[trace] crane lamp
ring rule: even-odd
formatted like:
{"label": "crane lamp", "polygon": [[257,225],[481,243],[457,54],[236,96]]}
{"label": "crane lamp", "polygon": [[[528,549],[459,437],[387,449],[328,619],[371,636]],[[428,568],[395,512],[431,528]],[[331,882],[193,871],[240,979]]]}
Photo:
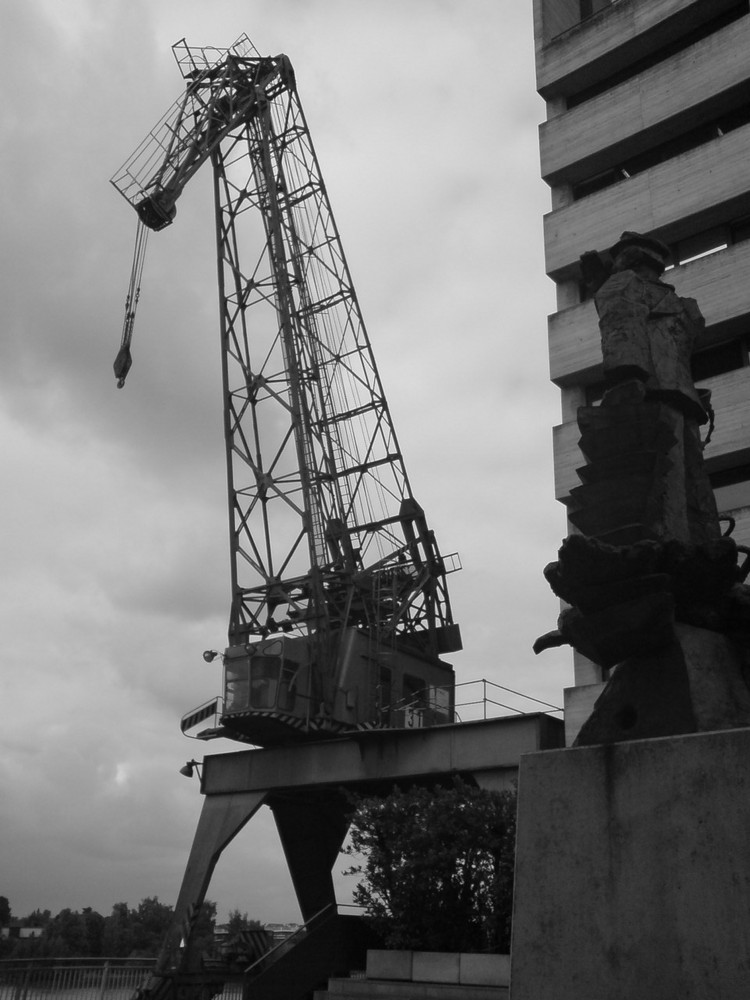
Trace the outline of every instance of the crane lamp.
{"label": "crane lamp", "polygon": [[192,778],[195,772],[198,774],[199,779],[201,779],[200,762],[193,760],[189,760],[183,767],[179,769],[179,773],[185,777]]}

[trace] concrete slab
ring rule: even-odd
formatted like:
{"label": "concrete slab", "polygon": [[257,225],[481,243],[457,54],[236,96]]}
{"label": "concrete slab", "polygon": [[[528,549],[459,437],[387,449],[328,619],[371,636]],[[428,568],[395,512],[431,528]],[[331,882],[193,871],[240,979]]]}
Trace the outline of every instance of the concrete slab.
{"label": "concrete slab", "polygon": [[484,954],[462,953],[459,958],[459,983],[486,986],[508,986],[510,981],[510,956],[501,954]]}
{"label": "concrete slab", "polygon": [[634,997],[657,997],[662,1000],[747,1000],[750,988],[750,728],[529,754],[521,762],[511,985],[512,1000],[630,1000]]}
{"label": "concrete slab", "polygon": [[563,721],[541,713],[507,717],[414,730],[377,730],[354,733],[342,738],[285,747],[239,751],[208,756],[204,760],[202,791],[207,796],[261,790],[348,786],[366,782],[437,777],[447,774],[464,773],[497,775],[516,768],[522,753],[565,745]]}
{"label": "concrete slab", "polygon": [[366,972],[367,980],[383,980],[410,981],[412,977],[412,952],[407,950],[387,950],[370,949],[367,951]]}
{"label": "concrete slab", "polygon": [[449,953],[414,951],[412,962],[412,982],[421,982],[459,984],[459,953]]}

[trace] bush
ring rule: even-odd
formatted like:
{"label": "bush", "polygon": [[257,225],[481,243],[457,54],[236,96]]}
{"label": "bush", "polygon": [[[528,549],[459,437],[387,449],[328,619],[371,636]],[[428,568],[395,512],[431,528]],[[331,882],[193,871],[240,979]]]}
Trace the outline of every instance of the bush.
{"label": "bush", "polygon": [[343,853],[361,860],[344,873],[362,877],[353,895],[354,901],[364,907],[367,919],[389,948],[443,951],[509,952],[513,886],[516,792],[493,792],[472,787],[457,779],[451,787],[396,789],[387,797],[356,797],[349,842]]}

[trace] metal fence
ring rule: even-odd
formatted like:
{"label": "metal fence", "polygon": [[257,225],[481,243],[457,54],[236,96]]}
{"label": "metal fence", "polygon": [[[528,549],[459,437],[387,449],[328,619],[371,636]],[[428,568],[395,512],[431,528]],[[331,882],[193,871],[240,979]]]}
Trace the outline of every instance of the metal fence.
{"label": "metal fence", "polygon": [[0,961],[0,1000],[50,1000],[54,997],[63,997],[67,1000],[128,1000],[136,989],[147,980],[154,966],[154,961],[146,959],[38,959],[14,959]]}
{"label": "metal fence", "polygon": [[[45,959],[30,959],[0,960],[0,1000],[53,1000],[58,997],[64,1000],[130,1000],[135,992],[149,980],[156,960],[142,959],[105,958]],[[222,993],[214,993],[215,1000],[241,1000],[243,987],[241,982],[226,982]],[[211,984],[216,989],[216,981]]]}
{"label": "metal fence", "polygon": [[[465,722],[498,717],[498,710],[506,710],[514,714],[525,714],[548,710],[551,715],[563,712],[562,708],[534,697],[485,679],[479,679],[461,683],[455,685],[455,699],[456,721]],[[513,696],[514,705],[508,705],[508,695]],[[519,706],[514,700],[518,698],[523,699],[523,703]]]}

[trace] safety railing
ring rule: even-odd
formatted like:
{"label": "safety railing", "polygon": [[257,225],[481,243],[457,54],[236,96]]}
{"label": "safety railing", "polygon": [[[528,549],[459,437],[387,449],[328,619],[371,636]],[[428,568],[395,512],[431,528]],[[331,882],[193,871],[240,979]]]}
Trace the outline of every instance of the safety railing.
{"label": "safety railing", "polygon": [[523,715],[544,711],[552,714],[564,712],[561,707],[488,680],[479,679],[457,684],[453,690],[454,702],[452,714],[449,705],[449,689],[427,686],[388,706],[388,710],[397,719],[399,728],[426,728],[452,721],[467,722],[495,718],[506,711],[516,715]]}
{"label": "safety railing", "polygon": [[57,996],[67,1000],[128,1000],[150,974],[154,966],[154,960],[115,958],[35,959],[8,959],[0,961],[0,1000],[51,1000]]}
{"label": "safety railing", "polygon": [[[529,714],[545,710],[551,714],[563,712],[562,708],[537,698],[485,679],[478,680],[460,683],[455,685],[455,709],[456,721],[462,722],[493,718],[499,714],[498,710],[508,711],[514,714]],[[509,697],[521,699],[521,703],[508,704]]]}

